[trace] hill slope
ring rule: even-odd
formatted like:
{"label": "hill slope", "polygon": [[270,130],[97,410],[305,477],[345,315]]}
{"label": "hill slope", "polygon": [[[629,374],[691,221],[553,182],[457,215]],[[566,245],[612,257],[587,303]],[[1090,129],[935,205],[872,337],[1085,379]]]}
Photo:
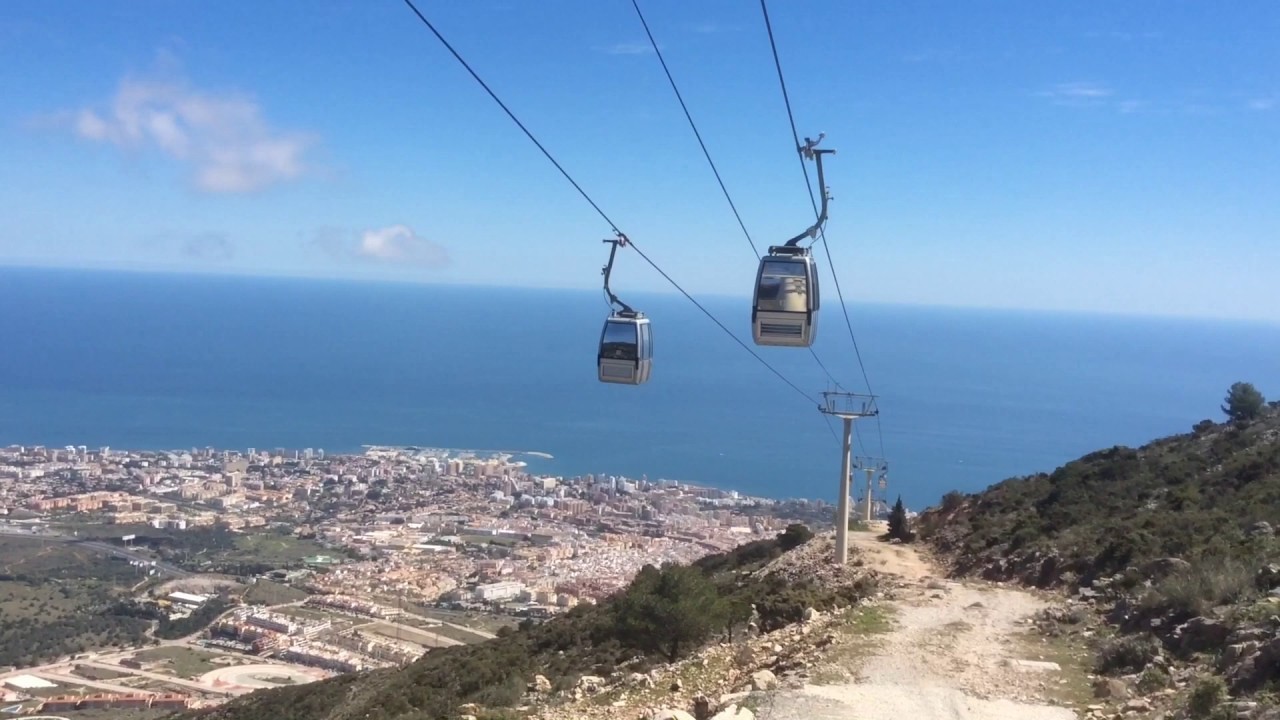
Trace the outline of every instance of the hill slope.
{"label": "hill slope", "polygon": [[647,567],[626,590],[593,607],[580,606],[564,616],[479,644],[436,649],[405,668],[345,676],[313,684],[254,693],[197,716],[222,720],[424,720],[457,717],[466,703],[481,706],[467,711],[483,718],[515,718],[510,709],[524,704],[552,702],[582,687],[579,680],[592,675],[591,685],[607,686],[621,682],[632,673],[687,656],[706,643],[744,630],[749,619],[765,631],[801,622],[808,607],[821,611],[851,605],[874,591],[874,574],[851,565],[837,582],[772,570],[774,561],[809,541],[812,534],[795,524],[775,539],[752,542],[727,553],[707,556],[690,566]]}
{"label": "hill slope", "polygon": [[1161,657],[1219,671],[1238,695],[1280,685],[1280,546],[1273,530],[1280,525],[1280,411],[1274,405],[1259,419],[1246,424],[1198,423],[1191,433],[1162,439],[1136,449],[1117,447],[1087,455],[1050,473],[1007,480],[974,495],[948,494],[940,507],[924,513],[918,522],[919,534],[951,563],[952,573],[1063,589],[1105,612],[1122,636],[1108,652],[1124,654],[1118,642],[1133,651],[1114,663],[1100,658],[1098,669],[1137,673]]}

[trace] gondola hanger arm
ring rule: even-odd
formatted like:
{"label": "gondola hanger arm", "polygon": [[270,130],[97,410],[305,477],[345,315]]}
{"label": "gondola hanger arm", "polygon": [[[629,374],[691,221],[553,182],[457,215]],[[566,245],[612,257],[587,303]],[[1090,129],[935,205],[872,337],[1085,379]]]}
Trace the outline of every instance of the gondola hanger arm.
{"label": "gondola hanger arm", "polygon": [[635,312],[630,306],[620,300],[610,289],[609,282],[617,250],[620,246],[625,247],[629,242],[624,233],[617,231],[617,236],[613,238],[607,238],[602,241],[611,244],[608,262],[602,269],[602,274],[604,278],[604,290],[611,304],[621,307],[620,313],[629,316],[635,316]]}
{"label": "gondola hanger arm", "polygon": [[834,154],[837,150],[831,149],[817,148],[818,144],[825,138],[825,133],[819,133],[817,140],[806,138],[804,144],[797,148],[803,158],[815,160],[817,174],[817,179],[821,200],[820,209],[815,223],[800,234],[784,243],[789,247],[796,247],[801,240],[815,238],[827,219],[830,194],[825,182],[823,168],[823,155],[828,154]]}

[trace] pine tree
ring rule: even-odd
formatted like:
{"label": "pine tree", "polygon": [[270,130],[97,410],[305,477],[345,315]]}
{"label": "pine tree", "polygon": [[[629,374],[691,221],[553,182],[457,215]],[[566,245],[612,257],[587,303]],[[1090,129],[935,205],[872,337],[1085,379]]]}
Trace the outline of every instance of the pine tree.
{"label": "pine tree", "polygon": [[889,517],[889,537],[892,539],[897,539],[903,542],[909,542],[913,537],[909,527],[909,522],[906,513],[906,509],[899,495]]}
{"label": "pine tree", "polygon": [[1245,422],[1255,419],[1261,414],[1266,403],[1264,396],[1250,383],[1238,382],[1231,386],[1225,400],[1225,405],[1220,409],[1234,422]]}
{"label": "pine tree", "polygon": [[715,633],[723,630],[736,619],[734,615],[740,610],[719,595],[713,583],[696,567],[667,564],[660,569],[648,564],[639,572],[629,588],[613,605],[619,634],[625,644],[653,653],[659,653],[673,662]]}

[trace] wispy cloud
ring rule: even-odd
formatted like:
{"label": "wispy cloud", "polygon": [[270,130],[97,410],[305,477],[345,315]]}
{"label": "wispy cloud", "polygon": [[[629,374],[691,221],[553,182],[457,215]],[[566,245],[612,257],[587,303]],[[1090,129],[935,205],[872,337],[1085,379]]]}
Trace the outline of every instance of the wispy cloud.
{"label": "wispy cloud", "polygon": [[163,77],[122,79],[112,100],[103,107],[86,107],[69,114],[71,128],[76,135],[90,141],[110,144],[128,150],[154,149],[190,167],[196,188],[211,193],[245,193],[302,177],[310,170],[305,155],[316,139],[307,133],[276,130],[265,121],[260,105],[250,97],[239,93],[206,91],[191,87],[186,80],[166,72]]}
{"label": "wispy cloud", "polygon": [[650,43],[633,42],[631,43],[619,43],[603,48],[602,51],[610,55],[640,55],[653,52],[653,48]]}
{"label": "wispy cloud", "polygon": [[334,259],[340,261],[361,261],[373,263],[414,266],[426,268],[442,268],[450,265],[451,259],[443,246],[421,237],[411,228],[405,225],[399,224],[356,232],[335,228],[326,228],[317,232],[311,243]]}
{"label": "wispy cloud", "polygon": [[1140,100],[1129,99],[1120,101],[1117,105],[1119,112],[1123,114],[1131,114],[1139,112],[1147,107],[1147,102]]}
{"label": "wispy cloud", "polygon": [[1106,30],[1107,31],[1094,30],[1085,33],[1085,38],[1110,40],[1122,42],[1130,42],[1136,40],[1148,40],[1157,39],[1163,37],[1163,33],[1159,31],[1148,30],[1142,31]]}
{"label": "wispy cloud", "polygon": [[1110,87],[1093,82],[1077,81],[1057,84],[1048,89],[1037,92],[1037,96],[1046,98],[1055,104],[1068,106],[1097,105],[1102,103],[1115,94]]}
{"label": "wispy cloud", "polygon": [[220,232],[189,232],[167,231],[143,238],[138,242],[139,247],[151,254],[161,257],[171,257],[175,255],[184,259],[213,263],[230,261],[235,256],[235,247],[227,234]]}
{"label": "wispy cloud", "polygon": [[1249,109],[1255,111],[1267,111],[1276,108],[1280,103],[1275,97],[1252,98],[1245,104]]}
{"label": "wispy cloud", "polygon": [[183,256],[192,259],[214,261],[223,261],[230,260],[234,254],[234,248],[226,235],[218,233],[204,233],[188,237],[182,242],[180,250]]}

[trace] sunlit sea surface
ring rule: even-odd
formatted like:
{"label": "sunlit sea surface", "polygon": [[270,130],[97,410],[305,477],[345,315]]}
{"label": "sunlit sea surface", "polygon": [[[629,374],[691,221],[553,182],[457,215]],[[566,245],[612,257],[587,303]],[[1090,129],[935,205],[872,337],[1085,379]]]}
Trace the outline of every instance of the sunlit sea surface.
{"label": "sunlit sea surface", "polygon": [[[636,296],[635,302],[653,319],[655,352],[652,381],[641,387],[604,385],[595,380],[595,354],[604,312],[599,293],[8,268],[0,272],[0,444],[111,446],[118,449],[229,448],[323,448],[327,452],[357,452],[369,444],[531,451],[553,456],[522,455],[533,471],[567,475],[591,472],[676,479],[769,496],[835,499],[840,449],[815,400],[830,381],[803,349],[756,348],[764,358],[814,398],[806,398],[787,386],[678,296]],[[1010,476],[1048,470],[1089,451],[1186,431],[1200,419],[1221,417],[1218,407],[1229,384],[1245,379],[1280,397],[1280,326],[1232,322],[858,305],[850,313],[882,416],[859,422],[857,454],[888,458],[890,494],[920,508],[950,489],[975,490]],[[866,391],[835,303],[823,309],[816,352],[844,387]],[[707,297],[704,304],[750,345],[749,300]]]}

